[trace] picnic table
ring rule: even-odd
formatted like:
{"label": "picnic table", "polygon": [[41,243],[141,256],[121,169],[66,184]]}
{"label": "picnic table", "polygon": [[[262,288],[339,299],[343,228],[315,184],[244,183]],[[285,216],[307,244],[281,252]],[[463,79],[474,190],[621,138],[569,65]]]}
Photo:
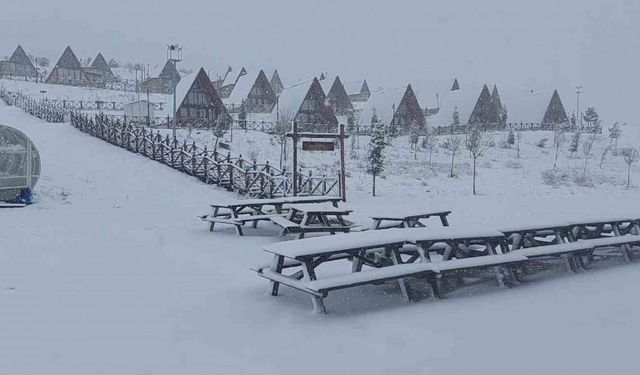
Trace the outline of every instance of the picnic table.
{"label": "picnic table", "polygon": [[352,210],[329,206],[326,204],[310,204],[306,203],[302,204],[288,204],[284,206],[288,211],[287,217],[282,217],[272,218],[271,221],[283,228],[283,235],[290,233],[298,233],[299,238],[304,238],[306,233],[317,233],[324,232],[334,234],[337,232],[349,232],[355,225],[343,217],[351,214]]}
{"label": "picnic table", "polygon": [[[373,221],[372,229],[404,228],[426,227],[420,220],[436,216],[440,218],[442,226],[448,227],[449,223],[447,217],[452,211],[436,211],[434,212],[397,212],[389,214],[385,214],[371,217]],[[392,222],[389,224],[385,224],[385,222]]]}
{"label": "picnic table", "polygon": [[204,221],[209,222],[209,230],[213,231],[216,223],[232,225],[236,228],[237,235],[243,236],[242,226],[248,222],[252,222],[252,227],[256,228],[259,221],[269,221],[275,217],[285,217],[283,206],[287,204],[304,203],[326,203],[336,207],[341,199],[340,197],[319,196],[304,196],[302,197],[284,197],[268,199],[257,199],[235,200],[224,202],[217,202],[210,205],[212,209],[212,214],[199,217]]}
{"label": "picnic table", "polygon": [[[456,244],[479,241],[493,241],[497,238],[501,237],[501,233],[493,231],[477,231],[461,230],[457,233],[452,229],[435,234],[431,231],[417,228],[380,230],[344,234],[331,237],[318,237],[301,240],[278,243],[265,246],[263,250],[274,255],[270,265],[252,268],[261,276],[271,280],[271,294],[277,296],[280,284],[311,294],[315,311],[325,311],[323,299],[329,291],[390,280],[398,280],[403,297],[411,300],[411,292],[405,277],[420,277],[426,280],[433,296],[439,295],[435,275],[461,269],[495,267],[526,261],[526,257],[518,254],[503,254],[475,259],[461,259],[432,263],[424,251],[419,250],[432,241],[445,242]],[[315,270],[324,263],[345,259],[352,260],[351,273],[318,280]],[[366,255],[368,251],[383,249],[391,254],[393,265],[380,264]],[[403,260],[402,256],[408,253],[419,254],[418,256],[411,256],[409,260]],[[296,267],[301,269],[287,275],[284,271]],[[361,270],[363,264],[372,267],[366,271]],[[414,245],[412,250],[404,245]],[[499,285],[503,281],[500,274]],[[491,249],[496,248],[490,244]]]}

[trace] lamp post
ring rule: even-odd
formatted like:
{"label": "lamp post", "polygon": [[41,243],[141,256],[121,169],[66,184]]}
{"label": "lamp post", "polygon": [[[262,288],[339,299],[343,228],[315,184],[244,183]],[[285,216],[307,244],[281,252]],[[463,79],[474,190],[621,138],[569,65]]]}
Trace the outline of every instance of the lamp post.
{"label": "lamp post", "polygon": [[[582,126],[582,116],[580,110],[580,96],[582,88],[582,86],[578,86],[576,87],[577,103],[577,114],[576,114],[579,118],[579,127],[581,130]],[[578,125],[578,122],[575,124]]]}
{"label": "lamp post", "polygon": [[176,75],[177,71],[176,66],[178,62],[182,61],[182,48],[177,44],[172,44],[167,46],[167,60],[172,62],[173,66],[173,75],[172,79],[173,93],[173,110],[172,133],[174,138],[176,138],[177,119],[176,96],[177,79]]}

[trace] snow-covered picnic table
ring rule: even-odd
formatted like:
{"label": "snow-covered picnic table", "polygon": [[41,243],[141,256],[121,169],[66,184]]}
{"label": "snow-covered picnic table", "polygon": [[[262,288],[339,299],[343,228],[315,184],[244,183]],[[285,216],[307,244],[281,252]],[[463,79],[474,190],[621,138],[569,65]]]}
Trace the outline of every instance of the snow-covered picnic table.
{"label": "snow-covered picnic table", "polygon": [[[503,254],[474,261],[467,259],[447,260],[453,263],[431,263],[424,249],[430,250],[430,245],[443,242],[453,247],[481,243],[486,246],[485,254],[495,254],[495,243],[504,237],[500,232],[489,230],[471,230],[463,228],[455,229],[449,227],[436,230],[417,228],[390,229],[382,231],[368,231],[345,234],[328,237],[318,237],[295,241],[291,241],[267,245],[262,250],[273,254],[273,259],[270,265],[253,268],[259,275],[272,281],[271,294],[277,296],[280,283],[311,294],[315,311],[324,311],[323,299],[329,291],[344,288],[390,280],[398,280],[403,295],[409,300],[411,292],[404,278],[416,275],[427,279],[433,294],[437,296],[437,285],[434,276],[439,273],[452,271],[462,268],[496,267],[525,261],[526,257],[516,254]],[[351,273],[318,280],[315,270],[323,263],[345,259],[352,259]],[[393,265],[378,263],[375,259],[367,256],[368,252],[375,249],[382,249],[389,253]],[[282,271],[299,266],[301,269],[288,275]],[[363,272],[363,265],[371,266],[369,270]],[[411,249],[406,245],[414,245]]]}
{"label": "snow-covered picnic table", "polygon": [[298,233],[299,238],[304,238],[306,233],[319,233],[324,232],[334,234],[337,232],[349,232],[355,225],[343,217],[350,214],[353,210],[331,206],[326,203],[295,203],[293,204],[287,204],[284,206],[288,213],[285,218],[276,218],[273,222],[283,228],[283,234],[292,233]]}
{"label": "snow-covered picnic table", "polygon": [[304,196],[300,197],[285,197],[266,199],[231,200],[222,202],[215,202],[210,205],[213,213],[199,217],[204,221],[209,222],[209,230],[212,232],[216,223],[232,225],[236,228],[237,235],[243,235],[242,226],[248,222],[252,222],[252,227],[256,229],[258,221],[269,221],[274,218],[284,218],[285,215],[283,206],[287,204],[300,204],[304,203],[315,204],[330,204],[334,207],[338,207],[338,202],[341,201],[341,197],[325,196]]}
{"label": "snow-covered picnic table", "polygon": [[[448,273],[466,272],[477,269],[493,270],[499,285],[508,285],[507,279],[519,282],[518,271],[525,262],[552,257],[561,257],[568,260],[577,259],[568,263],[570,271],[577,272],[585,268],[581,259],[592,254],[594,250],[604,248],[616,248],[628,254],[632,246],[640,246],[640,235],[628,235],[608,236],[592,239],[572,238],[573,242],[566,242],[562,236],[554,243],[543,243],[524,246],[519,244],[513,248],[509,247],[508,237],[500,231],[463,227],[457,228],[445,227],[432,229],[422,228],[399,228],[343,234],[329,237],[318,237],[266,245],[263,250],[273,254],[271,264],[252,268],[257,274],[271,281],[271,295],[278,295],[280,283],[311,295],[315,311],[325,312],[324,299],[330,291],[392,280],[398,281],[404,298],[411,299],[412,293],[406,279],[411,277],[425,280],[432,295],[436,297],[440,295],[437,276]],[[505,229],[510,233],[530,232],[536,234],[552,233],[559,228],[573,228],[584,225],[588,226],[605,222],[611,225],[623,220],[604,219],[600,221],[587,220],[588,224],[570,221],[554,225],[527,225]],[[315,270],[322,264],[347,259],[351,261],[351,272],[325,277],[318,277]],[[368,255],[381,249],[390,256],[391,263],[382,262]],[[435,251],[442,254],[442,260],[434,262],[428,253]],[[284,273],[291,268],[296,269],[292,272]],[[363,264],[370,267],[363,271]]]}
{"label": "snow-covered picnic table", "polygon": [[452,211],[414,211],[402,211],[386,212],[382,214],[371,216],[373,222],[372,229],[403,228],[425,227],[425,224],[419,220],[437,216],[440,219],[442,226],[447,227],[449,224],[447,217]]}

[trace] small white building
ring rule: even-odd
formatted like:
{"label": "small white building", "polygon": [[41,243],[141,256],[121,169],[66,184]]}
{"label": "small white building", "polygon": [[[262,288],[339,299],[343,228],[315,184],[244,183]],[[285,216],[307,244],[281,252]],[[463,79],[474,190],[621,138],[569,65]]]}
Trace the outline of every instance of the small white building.
{"label": "small white building", "polygon": [[147,117],[149,117],[151,121],[154,117],[154,112],[155,108],[154,105],[146,100],[138,100],[133,102],[123,105],[123,114],[129,118],[136,119],[134,118],[139,118],[146,121]]}

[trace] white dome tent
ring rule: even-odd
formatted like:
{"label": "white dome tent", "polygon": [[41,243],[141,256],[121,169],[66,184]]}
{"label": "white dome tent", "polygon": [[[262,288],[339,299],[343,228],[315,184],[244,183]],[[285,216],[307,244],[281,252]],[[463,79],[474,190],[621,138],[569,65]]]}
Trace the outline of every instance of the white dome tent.
{"label": "white dome tent", "polygon": [[23,205],[31,203],[31,193],[39,178],[40,172],[40,159],[39,154],[35,146],[29,138],[22,132],[14,128],[0,124],[0,206],[5,205]]}

